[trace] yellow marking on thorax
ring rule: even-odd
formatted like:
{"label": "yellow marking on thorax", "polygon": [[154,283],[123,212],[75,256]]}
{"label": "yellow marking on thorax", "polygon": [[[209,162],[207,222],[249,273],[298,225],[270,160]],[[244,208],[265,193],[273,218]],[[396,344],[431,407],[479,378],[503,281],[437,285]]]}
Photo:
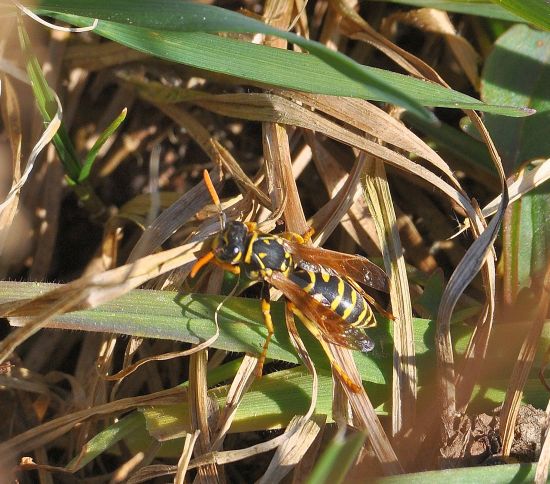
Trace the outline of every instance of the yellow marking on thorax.
{"label": "yellow marking on thorax", "polygon": [[342,317],[345,321],[348,318],[355,307],[357,300],[357,293],[356,291],[352,289],[351,294],[351,305],[348,306],[345,310],[342,316]]}
{"label": "yellow marking on thorax", "polygon": [[329,282],[331,277],[330,274],[323,272],[321,272],[321,275],[324,282],[327,283]]}
{"label": "yellow marking on thorax", "polygon": [[338,280],[338,285],[337,289],[338,293],[334,300],[332,302],[330,306],[333,311],[336,311],[340,303],[344,293],[344,281],[341,279]]}
{"label": "yellow marking on thorax", "polygon": [[247,265],[251,263],[252,252],[254,243],[258,237],[258,233],[254,232],[249,242],[246,252],[245,256],[244,261]]}

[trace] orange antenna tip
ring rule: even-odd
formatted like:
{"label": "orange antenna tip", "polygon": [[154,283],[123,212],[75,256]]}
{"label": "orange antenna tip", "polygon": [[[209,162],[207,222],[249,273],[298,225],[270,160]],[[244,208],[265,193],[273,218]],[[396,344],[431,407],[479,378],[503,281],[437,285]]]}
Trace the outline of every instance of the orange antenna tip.
{"label": "orange antenna tip", "polygon": [[196,261],[192,268],[190,273],[190,277],[194,278],[195,276],[201,268],[208,264],[214,257],[214,251],[210,251]]}
{"label": "orange antenna tip", "polygon": [[203,176],[204,182],[213,201],[216,206],[221,210],[221,203],[211,179],[207,170],[205,169],[203,172]]}

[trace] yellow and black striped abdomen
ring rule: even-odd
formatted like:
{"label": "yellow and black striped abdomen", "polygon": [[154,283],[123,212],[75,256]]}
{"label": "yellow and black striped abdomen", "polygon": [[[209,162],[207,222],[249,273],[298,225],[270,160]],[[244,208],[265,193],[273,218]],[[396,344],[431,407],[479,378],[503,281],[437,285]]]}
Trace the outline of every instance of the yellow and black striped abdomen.
{"label": "yellow and black striped abdomen", "polygon": [[298,270],[290,273],[289,278],[306,292],[327,305],[353,327],[360,328],[368,326],[372,321],[373,316],[371,308],[363,296],[346,281],[340,277],[321,272],[315,272],[304,270]]}

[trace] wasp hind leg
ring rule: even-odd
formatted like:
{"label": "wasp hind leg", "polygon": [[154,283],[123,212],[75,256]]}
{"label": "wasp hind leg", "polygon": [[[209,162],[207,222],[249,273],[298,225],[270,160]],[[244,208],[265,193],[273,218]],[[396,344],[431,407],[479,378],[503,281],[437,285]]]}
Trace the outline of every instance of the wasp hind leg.
{"label": "wasp hind leg", "polygon": [[310,321],[292,302],[287,302],[288,306],[292,313],[296,315],[317,340],[318,340],[326,354],[333,370],[337,373],[341,380],[353,393],[357,393],[361,392],[361,387],[355,383],[352,379],[336,361],[329,346],[323,337],[323,336],[315,324]]}
{"label": "wasp hind leg", "polygon": [[263,283],[262,287],[261,296],[261,307],[263,318],[264,323],[267,329],[268,333],[263,346],[262,352],[259,359],[258,364],[256,371],[257,376],[260,377],[262,376],[263,367],[266,359],[268,347],[274,332],[271,311],[269,288],[269,284]]}

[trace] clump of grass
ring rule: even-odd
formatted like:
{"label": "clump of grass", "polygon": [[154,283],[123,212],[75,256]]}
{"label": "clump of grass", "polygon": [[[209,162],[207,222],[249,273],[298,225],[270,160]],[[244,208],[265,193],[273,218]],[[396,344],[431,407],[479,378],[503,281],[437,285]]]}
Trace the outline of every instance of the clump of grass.
{"label": "clump of grass", "polygon": [[[187,2],[113,0],[43,1],[33,10],[57,25],[93,26],[91,31],[70,33],[35,25],[18,6],[7,6],[5,53],[2,80],[3,140],[13,159],[0,219],[2,313],[13,326],[0,344],[6,409],[13,424],[3,433],[2,468],[31,480],[33,470],[138,483],[170,474],[178,483],[193,475],[204,480],[277,482],[293,472],[293,479],[334,482],[347,478],[420,479],[496,479],[506,482],[518,474],[546,481],[548,458],[545,415],[522,404],[545,408],[549,397],[537,374],[543,374],[547,359],[548,267],[546,219],[549,141],[543,133],[548,111],[548,72],[548,33],[525,24],[546,28],[540,5],[510,0],[505,8],[492,4],[446,5],[461,14],[422,8],[424,2],[371,2],[355,6],[350,2],[249,2],[242,12]],[[188,271],[219,228],[218,215],[200,178],[204,168],[209,169],[227,217],[261,222],[262,230],[315,231],[313,243],[346,253],[364,253],[386,269],[390,282],[390,295],[377,294],[381,304],[389,304],[394,320],[379,315],[377,328],[368,331],[376,346],[369,355],[333,345],[330,351],[351,378],[365,388],[355,393],[334,374],[318,341],[290,320],[282,300],[273,304],[275,334],[269,348],[265,377],[254,374],[266,334],[255,288],[213,267],[191,280]],[[529,463],[470,469],[465,467],[512,456]],[[526,456],[519,449],[531,446],[540,451]]]}

